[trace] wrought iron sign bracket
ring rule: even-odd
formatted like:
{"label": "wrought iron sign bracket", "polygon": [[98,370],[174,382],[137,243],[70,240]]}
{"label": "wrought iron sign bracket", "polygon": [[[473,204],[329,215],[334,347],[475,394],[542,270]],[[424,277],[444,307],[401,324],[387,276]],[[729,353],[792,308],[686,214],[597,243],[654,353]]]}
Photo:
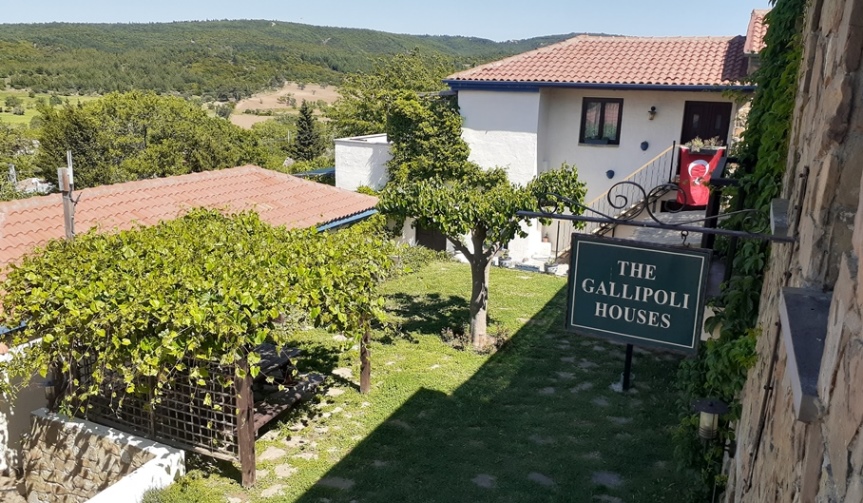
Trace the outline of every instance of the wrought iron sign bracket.
{"label": "wrought iron sign bracket", "polygon": [[[598,211],[583,204],[558,194],[550,193],[540,197],[540,211],[517,211],[517,216],[545,219],[553,219],[610,225],[618,225],[676,231],[683,233],[693,233],[719,235],[747,239],[755,239],[779,243],[793,243],[798,240],[796,236],[741,230],[735,230],[696,225],[700,223],[717,222],[721,219],[737,215],[748,217],[758,215],[756,210],[743,210],[675,223],[665,222],[658,218],[651,208],[653,202],[663,194],[670,192],[675,192],[686,201],[686,193],[676,183],[666,183],[648,190],[633,182],[625,181],[615,184],[608,192],[607,198],[610,205],[627,216],[614,217]],[[640,201],[632,202],[630,197],[614,191],[625,186],[634,187],[642,196]],[[597,216],[566,214],[561,210],[565,207],[575,211],[591,212]],[[645,211],[650,220],[634,220]],[[639,206],[642,211],[632,212],[625,211]],[[678,213],[679,209],[668,213]],[[684,202],[680,207],[686,207]]]}

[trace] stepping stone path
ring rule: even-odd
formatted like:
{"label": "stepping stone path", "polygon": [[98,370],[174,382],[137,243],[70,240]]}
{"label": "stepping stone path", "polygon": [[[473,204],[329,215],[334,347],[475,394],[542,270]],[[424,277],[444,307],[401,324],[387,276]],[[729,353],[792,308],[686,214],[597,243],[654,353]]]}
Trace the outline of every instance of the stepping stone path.
{"label": "stepping stone path", "polygon": [[591,477],[592,482],[597,485],[601,485],[610,488],[616,488],[623,485],[623,478],[618,474],[613,472],[602,471],[598,472],[594,472]]}
{"label": "stepping stone path", "polygon": [[589,453],[582,456],[584,460],[599,460],[603,457],[599,451],[594,451]]}
{"label": "stepping stone path", "polygon": [[302,459],[308,461],[314,460],[318,459],[318,455],[316,453],[310,452],[304,452],[302,453],[296,454],[292,456],[293,458]]}
{"label": "stepping stone path", "polygon": [[608,420],[616,424],[620,425],[624,425],[628,424],[632,422],[632,418],[626,417],[608,417]]}
{"label": "stepping stone path", "polygon": [[539,390],[539,394],[544,395],[551,395],[555,393],[555,388],[553,387],[547,387]]}
{"label": "stepping stone path", "polygon": [[265,469],[260,469],[256,470],[255,475],[256,479],[261,479],[265,478],[270,474],[269,470]]}
{"label": "stepping stone path", "polygon": [[572,356],[568,356],[566,357],[562,357],[560,358],[561,362],[566,363],[575,363],[576,358]]}
{"label": "stepping stone path", "polygon": [[556,444],[555,440],[551,437],[544,437],[540,435],[534,434],[529,437],[529,440],[538,445],[547,445]]}
{"label": "stepping stone path", "polygon": [[593,400],[592,401],[593,404],[600,407],[607,407],[610,405],[607,399],[603,397],[598,397]]}
{"label": "stepping stone path", "polygon": [[261,492],[261,497],[266,498],[270,498],[281,495],[285,487],[285,486],[277,484],[266,489]]}
{"label": "stepping stone path", "polygon": [[496,477],[486,474],[478,474],[472,481],[473,483],[482,488],[488,489],[492,489],[496,487]]}
{"label": "stepping stone path", "polygon": [[623,503],[623,500],[617,497],[612,496],[608,495],[603,495],[599,496],[594,496],[594,499],[599,502],[604,503]]}
{"label": "stepping stone path", "polygon": [[569,380],[574,378],[574,374],[570,372],[557,372],[557,375],[560,379],[565,380]]}
{"label": "stepping stone path", "polygon": [[345,342],[349,340],[347,337],[341,334],[337,334],[332,337],[333,340],[337,342]]}
{"label": "stepping stone path", "polygon": [[570,392],[575,393],[576,393],[589,390],[593,388],[594,384],[591,382],[584,382],[570,389]]}
{"label": "stepping stone path", "polygon": [[402,420],[396,419],[386,422],[389,424],[396,426],[405,430],[412,430],[413,428],[411,425],[406,422]]}
{"label": "stepping stone path", "polygon": [[236,497],[228,497],[227,500],[228,503],[241,503],[244,501],[240,498]]}
{"label": "stepping stone path", "polygon": [[344,368],[338,368],[332,371],[332,374],[343,378],[344,379],[350,379],[352,375],[352,370],[349,368],[342,367]]}
{"label": "stepping stone path", "polygon": [[277,477],[282,478],[286,478],[291,476],[298,472],[298,469],[288,464],[283,464],[275,467],[274,471]]}
{"label": "stepping stone path", "polygon": [[319,480],[317,484],[324,486],[338,489],[343,490],[350,490],[355,484],[354,480],[338,477],[326,477]]}
{"label": "stepping stone path", "polygon": [[578,363],[578,368],[584,370],[588,370],[594,368],[598,366],[596,363],[583,359]]}
{"label": "stepping stone path", "polygon": [[527,475],[528,480],[535,482],[545,487],[552,487],[556,484],[551,478],[547,476],[537,472],[532,472]]}
{"label": "stepping stone path", "polygon": [[372,464],[373,467],[378,468],[382,468],[388,465],[388,463],[384,461],[378,460],[374,460]]}
{"label": "stepping stone path", "polygon": [[326,396],[331,397],[337,397],[343,395],[345,392],[345,390],[340,388],[331,388],[326,391]]}
{"label": "stepping stone path", "polygon": [[286,451],[278,448],[272,447],[268,447],[263,453],[258,456],[258,461],[271,461],[279,459],[286,455]]}

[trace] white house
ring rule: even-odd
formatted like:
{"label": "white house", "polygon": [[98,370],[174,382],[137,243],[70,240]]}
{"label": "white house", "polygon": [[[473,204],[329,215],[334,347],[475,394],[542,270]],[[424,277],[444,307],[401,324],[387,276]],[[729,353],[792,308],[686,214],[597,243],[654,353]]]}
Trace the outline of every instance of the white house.
{"label": "white house", "polygon": [[[751,66],[757,65],[757,52],[763,47],[764,11],[753,12],[746,36],[712,37],[670,37],[578,36],[562,42],[447,76],[445,82],[456,94],[463,119],[463,137],[471,147],[470,159],[484,167],[506,167],[512,182],[525,184],[538,174],[566,163],[577,165],[580,178],[587,183],[587,203],[599,198],[612,186],[645,167],[658,172],[647,178],[665,183],[674,168],[674,146],[696,138],[718,138],[725,145],[732,143],[736,119],[752,86],[744,81]],[[355,163],[354,145],[369,136],[336,141],[337,186],[351,188],[341,181],[362,179],[374,187],[386,182],[370,153]],[[527,241],[511,243],[510,250],[517,259],[531,256],[542,249],[541,238],[551,230],[534,225]],[[359,177],[355,171],[370,171],[377,174]],[[736,100],[727,91],[738,91]],[[378,159],[389,159],[378,152]]]}

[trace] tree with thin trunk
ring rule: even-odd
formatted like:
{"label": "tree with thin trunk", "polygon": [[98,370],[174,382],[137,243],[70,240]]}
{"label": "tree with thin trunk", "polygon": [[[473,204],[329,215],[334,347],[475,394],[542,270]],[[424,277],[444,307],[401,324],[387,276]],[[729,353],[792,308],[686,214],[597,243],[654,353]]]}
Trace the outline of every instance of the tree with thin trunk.
{"label": "tree with thin trunk", "polygon": [[[388,167],[390,180],[382,192],[379,207],[383,212],[402,220],[412,217],[415,226],[439,230],[470,263],[472,286],[470,300],[470,332],[473,345],[479,349],[488,343],[489,272],[492,259],[514,237],[526,237],[531,218],[516,215],[519,210],[539,210],[540,201],[549,200],[548,194],[558,194],[580,204],[586,192],[584,183],[578,181],[576,168],[566,165],[540,175],[526,186],[511,183],[507,178],[506,171],[500,168],[485,170],[468,160],[469,148],[461,137],[461,119],[456,108],[448,99],[437,97],[420,97],[411,93],[401,93],[394,101],[388,121],[387,132],[392,143],[392,158]],[[574,213],[580,213],[580,208],[566,206]]]}

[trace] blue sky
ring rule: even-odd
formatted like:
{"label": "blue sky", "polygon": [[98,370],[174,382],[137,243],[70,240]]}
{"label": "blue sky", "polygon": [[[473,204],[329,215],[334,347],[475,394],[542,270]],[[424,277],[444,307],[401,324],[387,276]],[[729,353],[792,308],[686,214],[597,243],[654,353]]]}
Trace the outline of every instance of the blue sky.
{"label": "blue sky", "polygon": [[156,22],[217,19],[262,19],[295,22],[318,25],[366,28],[399,33],[466,35],[500,40],[517,39],[542,35],[576,32],[598,32],[643,36],[745,35],[751,9],[768,8],[768,0],[725,0],[720,2],[701,0],[463,0],[408,1],[382,0],[307,0],[302,2],[267,0],[156,0],[134,1],[110,0],[43,0],[36,3],[6,0],[0,14],[0,23],[58,22]]}

